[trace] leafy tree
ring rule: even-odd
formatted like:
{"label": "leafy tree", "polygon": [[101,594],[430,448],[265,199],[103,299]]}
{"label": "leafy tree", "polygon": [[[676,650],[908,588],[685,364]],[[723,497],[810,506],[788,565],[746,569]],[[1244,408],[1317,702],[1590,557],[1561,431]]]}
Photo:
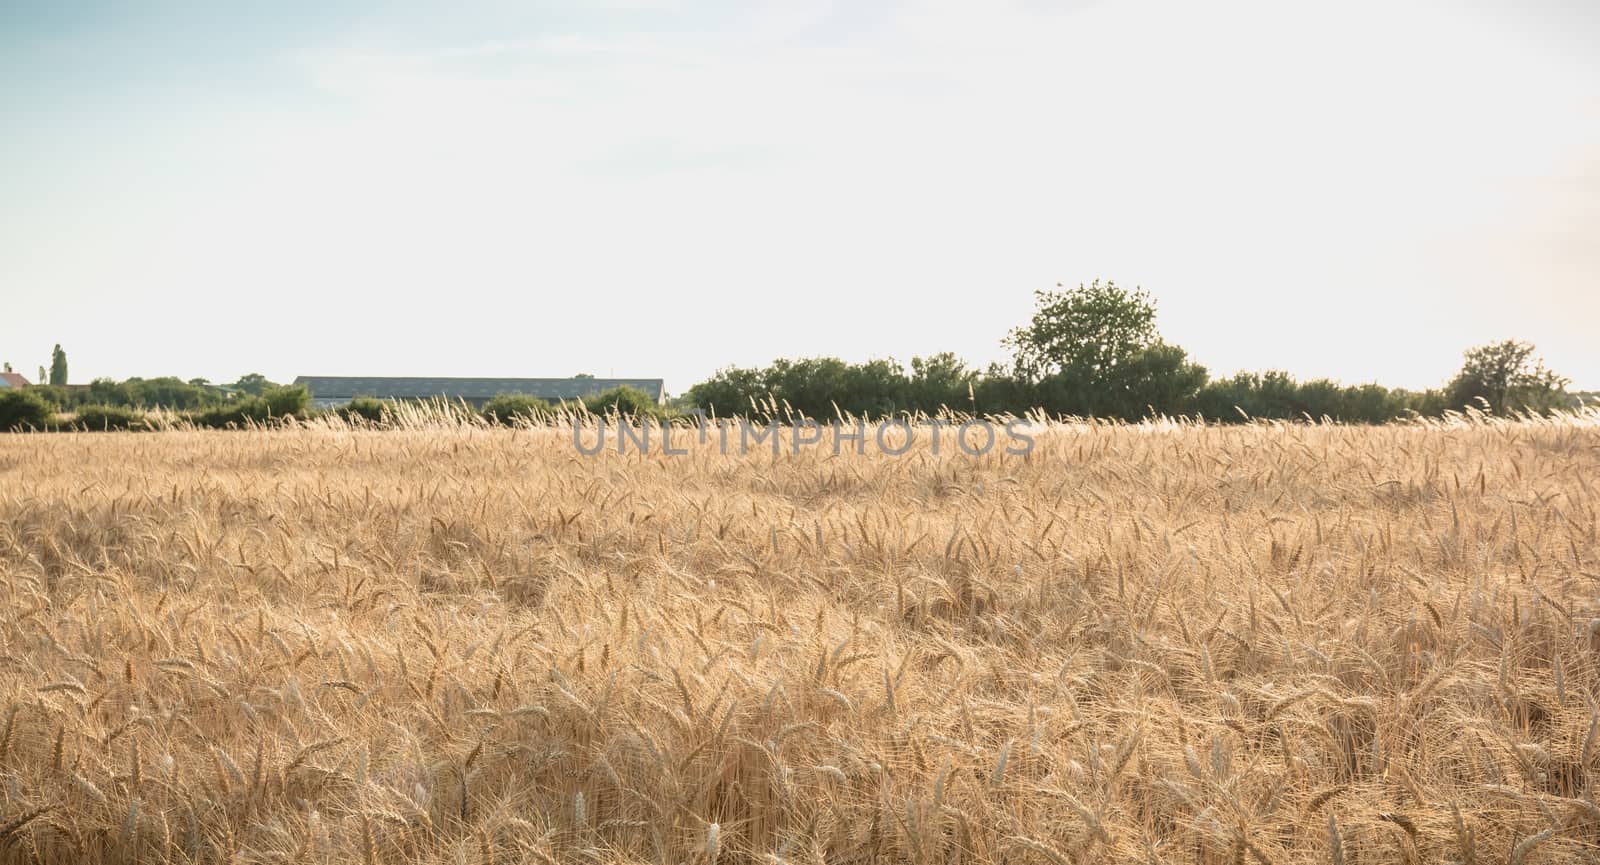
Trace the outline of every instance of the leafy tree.
{"label": "leafy tree", "polygon": [[815,418],[833,418],[835,414],[834,405],[838,404],[843,411],[853,411],[854,395],[849,388],[849,364],[836,357],[816,357],[791,360],[781,358],[772,364],[765,375],[767,391],[777,399],[779,412],[783,411],[785,403],[793,411]]}
{"label": "leafy tree", "polygon": [[39,384],[48,384],[48,376],[46,368],[41,364],[38,368],[38,374],[35,381]]}
{"label": "leafy tree", "polygon": [[260,373],[250,373],[242,376],[230,386],[250,396],[261,396],[266,390],[278,386]]}
{"label": "leafy tree", "polygon": [[130,406],[136,403],[135,397],[129,384],[121,383],[109,378],[102,377],[92,380],[88,386],[87,398],[89,403],[94,404],[124,406]]}
{"label": "leafy tree", "polygon": [[1155,325],[1155,304],[1143,289],[1128,291],[1108,282],[1097,281],[1075,289],[1036,292],[1036,309],[1028,326],[1014,329],[1002,343],[1014,350],[1016,371],[1026,380],[1037,381],[1052,375],[1066,376],[1092,387],[1108,380],[1113,370],[1159,341]]}
{"label": "leafy tree", "polygon": [[907,390],[907,407],[932,414],[941,407],[970,412],[974,411],[976,371],[969,369],[963,361],[950,352],[940,352],[927,357],[912,357]]}
{"label": "leafy tree", "polygon": [[1161,340],[1155,325],[1156,307],[1148,293],[1139,288],[1130,291],[1099,280],[1073,289],[1036,292],[1036,308],[1029,325],[1013,330],[1002,343],[1013,349],[1015,377],[1034,386],[1033,405],[1053,413],[1138,419],[1150,413],[1179,414],[1186,412],[1208,377],[1205,368],[1189,361],[1184,350]]}
{"label": "leafy tree", "polygon": [[1535,357],[1535,346],[1525,341],[1506,340],[1470,349],[1464,354],[1464,366],[1447,387],[1449,402],[1456,408],[1486,403],[1492,412],[1500,414],[1522,411],[1543,412],[1566,405],[1565,387],[1570,381],[1546,368],[1542,360]]}
{"label": "leafy tree", "polygon": [[164,376],[149,379],[131,378],[124,382],[134,405],[142,407],[159,407],[177,410],[189,410],[219,401],[216,395],[209,389],[191,384],[173,376]]}
{"label": "leafy tree", "polygon": [[49,374],[49,384],[56,386],[62,386],[68,384],[68,371],[67,356],[60,344],[56,344],[53,349],[51,366]]}
{"label": "leafy tree", "polygon": [[752,400],[764,399],[767,393],[764,370],[730,367],[718,371],[709,379],[693,386],[685,393],[685,399],[693,405],[722,417],[747,414],[752,411]]}
{"label": "leafy tree", "polygon": [[2,372],[9,373],[13,372],[12,366],[10,362],[4,362]]}

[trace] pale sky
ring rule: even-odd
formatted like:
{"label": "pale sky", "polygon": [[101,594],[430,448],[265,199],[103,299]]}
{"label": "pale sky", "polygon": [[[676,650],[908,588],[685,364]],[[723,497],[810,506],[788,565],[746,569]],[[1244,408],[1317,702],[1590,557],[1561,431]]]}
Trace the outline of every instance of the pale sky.
{"label": "pale sky", "polygon": [[7,3],[0,6],[0,357],[31,378],[60,341],[78,383],[97,376],[414,375],[663,377],[674,394],[725,366],[828,353],[853,360],[953,351],[979,366],[1006,356],[998,340],[1030,314],[1033,289],[1105,278],[1146,288],[1159,300],[1162,333],[1220,376],[1242,368],[1413,387],[1442,384],[1471,344],[1525,338],[1580,389],[1600,381],[1600,4],[1585,0],[1318,3],[1150,0],[979,2],[517,2],[499,3]]}

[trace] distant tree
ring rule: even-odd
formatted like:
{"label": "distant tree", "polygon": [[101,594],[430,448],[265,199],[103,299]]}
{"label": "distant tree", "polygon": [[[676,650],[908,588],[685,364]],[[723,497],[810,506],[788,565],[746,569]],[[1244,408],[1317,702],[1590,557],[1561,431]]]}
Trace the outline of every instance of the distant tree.
{"label": "distant tree", "polygon": [[572,377],[576,380],[592,380],[596,377],[589,373],[578,373]]}
{"label": "distant tree", "polygon": [[1129,357],[1111,370],[1107,388],[1091,403],[1095,414],[1133,419],[1152,414],[1174,416],[1189,412],[1198,393],[1208,380],[1208,372],[1205,367],[1189,360],[1186,351],[1180,347],[1157,340]]}
{"label": "distant tree", "polygon": [[62,386],[68,384],[68,371],[67,356],[60,344],[56,344],[53,349],[51,366],[49,374],[49,383],[53,386]]}
{"label": "distant tree", "polygon": [[48,384],[48,376],[46,368],[43,365],[39,366],[37,370],[38,376],[35,381],[40,384]]}
{"label": "distant tree", "polygon": [[1108,377],[1111,371],[1160,340],[1155,325],[1155,304],[1143,289],[1125,290],[1109,282],[1095,281],[1087,287],[1081,284],[1075,289],[1036,292],[1036,308],[1029,325],[1013,330],[1003,342],[1014,351],[1016,370],[1025,378],[1036,381],[1051,375],[1064,375],[1090,386]]}
{"label": "distant tree", "polygon": [[969,369],[963,361],[951,352],[940,352],[927,357],[912,357],[908,387],[908,406],[931,414],[943,407],[958,411],[972,412],[974,407],[976,371]]}
{"label": "distant tree", "polygon": [[112,379],[103,377],[92,380],[88,386],[86,396],[89,404],[121,406],[130,406],[135,404],[134,389],[126,382],[120,383]]}
{"label": "distant tree", "polygon": [[1184,350],[1161,340],[1155,325],[1156,307],[1148,293],[1138,288],[1131,291],[1099,280],[1073,289],[1036,292],[1036,310],[1028,325],[1013,330],[1003,342],[1014,351],[1014,376],[1031,390],[1033,404],[1052,413],[1137,419],[1151,413],[1179,414],[1187,411],[1208,377],[1205,368],[1189,361]]}
{"label": "distant tree", "polygon": [[10,363],[11,362],[4,362],[3,367],[3,372],[8,373],[14,372]]}
{"label": "distant tree", "polygon": [[1448,397],[1453,408],[1486,404],[1491,412],[1499,414],[1523,411],[1544,412],[1567,404],[1565,388],[1569,380],[1551,371],[1535,356],[1536,348],[1530,343],[1513,339],[1468,349],[1463,367],[1447,387]]}
{"label": "distant tree", "polygon": [[719,370],[709,379],[693,386],[685,393],[685,401],[695,406],[723,417],[752,412],[752,401],[764,400],[767,392],[763,370],[756,369],[731,367]]}
{"label": "distant tree", "polygon": [[250,396],[261,396],[266,390],[278,386],[262,374],[253,372],[242,376],[230,386]]}
{"label": "distant tree", "polygon": [[212,383],[207,379],[202,377],[190,378],[187,383],[192,386],[199,387],[209,387]]}

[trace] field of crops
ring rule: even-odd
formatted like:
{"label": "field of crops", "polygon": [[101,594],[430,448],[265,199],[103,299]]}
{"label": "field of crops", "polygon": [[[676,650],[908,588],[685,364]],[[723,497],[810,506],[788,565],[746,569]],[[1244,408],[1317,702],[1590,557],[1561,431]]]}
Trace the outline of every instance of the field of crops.
{"label": "field of crops", "polygon": [[1600,426],[1574,421],[1398,426],[1053,426],[1027,457],[918,449],[899,457],[812,447],[798,454],[578,455],[567,430],[454,428],[0,435],[0,862],[870,863],[1578,863],[1600,859],[1596,694],[1600,694]]}

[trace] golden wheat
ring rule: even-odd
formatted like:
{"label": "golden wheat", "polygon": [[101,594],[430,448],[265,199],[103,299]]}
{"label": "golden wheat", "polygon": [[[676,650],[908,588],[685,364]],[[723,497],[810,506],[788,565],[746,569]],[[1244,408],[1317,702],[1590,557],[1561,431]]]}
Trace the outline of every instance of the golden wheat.
{"label": "golden wheat", "polygon": [[903,456],[814,449],[734,456],[685,436],[688,455],[577,455],[565,429],[494,429],[420,410],[396,431],[320,422],[279,431],[0,435],[0,863],[972,862],[1590,862],[1600,858],[1600,807],[1594,799],[1600,679],[1600,429],[1593,416],[1509,423],[1469,420],[1382,427],[1045,424],[1029,457],[915,449]]}

